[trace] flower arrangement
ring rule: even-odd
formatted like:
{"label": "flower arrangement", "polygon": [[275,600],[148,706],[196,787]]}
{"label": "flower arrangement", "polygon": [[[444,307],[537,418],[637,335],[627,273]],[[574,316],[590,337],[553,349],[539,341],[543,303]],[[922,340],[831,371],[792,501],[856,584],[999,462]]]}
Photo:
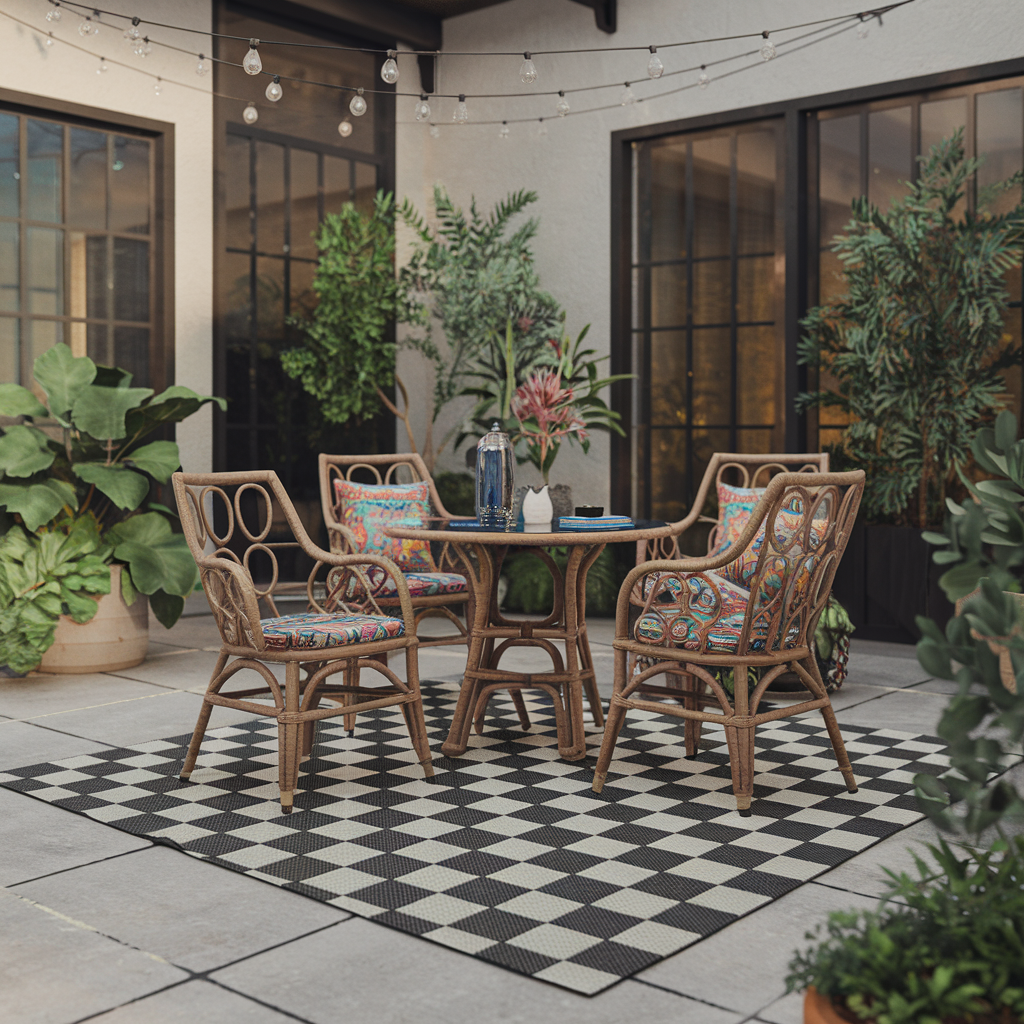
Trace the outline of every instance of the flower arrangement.
{"label": "flower arrangement", "polygon": [[563,440],[576,441],[586,450],[590,447],[586,424],[579,414],[573,389],[562,387],[561,373],[546,366],[530,373],[525,383],[519,386],[511,402],[511,411],[519,424],[519,432],[514,441],[524,443],[528,460],[541,472],[546,485],[549,481],[549,473]]}

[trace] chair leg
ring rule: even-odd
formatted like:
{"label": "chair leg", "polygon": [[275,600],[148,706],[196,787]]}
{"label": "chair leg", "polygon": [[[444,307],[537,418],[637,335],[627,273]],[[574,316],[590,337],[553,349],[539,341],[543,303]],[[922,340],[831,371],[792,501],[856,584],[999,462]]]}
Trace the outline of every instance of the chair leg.
{"label": "chair leg", "polygon": [[820,708],[839,769],[843,777],[848,791],[852,793],[857,792],[858,788],[836,717],[818,668],[816,658],[812,657],[805,660],[802,664],[819,688],[819,692],[815,696],[824,696],[830,702]]}
{"label": "chair leg", "polygon": [[[346,665],[344,672],[345,685],[350,686],[358,685],[358,666],[356,661],[349,661]],[[343,726],[350,738],[354,735],[354,730],[356,722],[356,713],[343,716]],[[341,695],[343,706],[351,705],[357,702],[354,694],[345,693]]]}
{"label": "chair leg", "polygon": [[[602,791],[618,737],[625,720],[626,708],[615,703],[614,696],[609,706],[602,745],[595,770],[592,792],[598,793]],[[618,695],[626,685],[628,660],[626,651],[615,650],[614,695]]]}
{"label": "chair leg", "polygon": [[401,705],[414,750],[427,778],[432,777],[434,773],[428,735],[424,716],[418,671],[418,653],[416,647],[407,647],[406,654],[407,684],[415,691],[416,700]]}
{"label": "chair leg", "polygon": [[[193,771],[210,718],[213,705],[204,700],[202,704],[186,758],[179,776],[180,780],[187,781]],[[229,656],[222,653],[218,659],[211,677],[211,686],[223,670]]]}
{"label": "chair leg", "polygon": [[511,697],[522,727],[523,731],[528,731],[531,727],[531,723],[524,699],[521,691],[516,690],[511,692]]}
{"label": "chair leg", "polygon": [[729,750],[733,789],[736,800],[738,813],[742,816],[750,816],[753,791],[754,767],[754,729],[752,724],[744,726],[724,726]]}
{"label": "chair leg", "polygon": [[[702,694],[706,687],[703,680],[699,680],[693,673],[679,673],[680,689],[684,691],[683,704],[685,709],[693,711],[701,710],[700,703],[697,699],[698,694]],[[695,760],[698,755],[703,723],[698,719],[685,718],[684,723],[684,738],[687,758]]]}
{"label": "chair leg", "polygon": [[[297,782],[301,752],[301,734],[305,725],[279,722],[278,730],[279,738],[279,777],[280,799],[283,814],[291,814],[293,807],[294,792]],[[286,665],[286,678],[285,709],[290,712],[297,712],[299,708],[299,663],[289,661]]]}

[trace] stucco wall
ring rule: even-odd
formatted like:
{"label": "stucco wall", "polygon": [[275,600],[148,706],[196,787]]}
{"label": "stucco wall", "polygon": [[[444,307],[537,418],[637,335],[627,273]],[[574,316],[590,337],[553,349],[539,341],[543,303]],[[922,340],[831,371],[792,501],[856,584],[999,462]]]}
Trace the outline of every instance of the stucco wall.
{"label": "stucco wall", "polygon": [[[558,120],[552,98],[469,102],[471,121],[521,116],[547,117],[548,136],[538,137],[536,124],[512,125],[509,139],[499,140],[497,126],[444,126],[437,140],[412,119],[413,100],[398,106],[397,193],[425,205],[433,182],[444,182],[456,202],[467,205],[473,194],[485,208],[512,189],[531,188],[540,194],[534,209],[542,224],[535,248],[542,284],[565,305],[571,332],[591,322],[590,340],[608,350],[610,319],[610,132],[636,124],[655,123],[950,70],[1024,55],[1024,20],[1021,0],[919,0],[884,17],[884,28],[874,23],[864,40],[853,29],[830,41],[697,89],[629,107]],[[756,30],[860,10],[851,0],[619,0],[617,32],[612,37],[596,30],[591,10],[567,0],[510,0],[504,4],[445,21],[445,50],[511,50],[638,45]],[[631,79],[637,98],[695,81],[696,73],[651,82],[646,75],[647,52],[597,54],[536,57],[538,90]],[[516,92],[525,90],[517,77],[521,58],[442,57],[439,92]],[[589,456],[562,451],[553,476],[572,485],[578,501],[608,502],[608,440],[599,434]],[[757,47],[755,42],[713,44],[659,51],[667,72]],[[573,109],[618,102],[622,85],[601,91],[569,96]],[[399,371],[424,394],[428,388],[416,355],[403,353]],[[435,116],[447,123],[451,116],[453,100],[432,100]],[[402,72],[417,83],[413,61],[406,61]],[[463,465],[449,457],[442,464]]]}
{"label": "stucco wall", "polygon": [[[56,25],[45,22],[45,0],[4,0],[2,10],[30,24],[30,29],[0,15],[0,86],[45,99],[49,97],[102,110],[116,111],[174,124],[175,165],[175,276],[174,320],[175,382],[207,394],[212,391],[213,225],[212,192],[212,74],[201,78],[195,74],[195,59],[155,45],[147,58],[136,57],[122,34],[126,23],[102,25],[99,34],[83,38],[77,33],[80,19],[67,10]],[[111,0],[104,8],[208,30],[211,24],[210,0]],[[208,407],[177,428],[183,467],[192,472],[212,469],[212,417]],[[195,35],[153,28],[150,37],[192,50],[208,50],[210,43],[200,46]],[[105,74],[96,74],[100,56],[144,69],[165,79],[160,95],[155,95],[152,78],[113,64]],[[85,54],[58,42],[48,49],[43,42],[46,32],[91,51]]]}

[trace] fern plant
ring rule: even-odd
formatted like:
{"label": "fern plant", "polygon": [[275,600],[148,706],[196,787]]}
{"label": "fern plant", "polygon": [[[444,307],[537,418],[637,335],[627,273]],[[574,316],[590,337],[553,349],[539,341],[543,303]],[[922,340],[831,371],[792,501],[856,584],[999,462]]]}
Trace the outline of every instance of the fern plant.
{"label": "fern plant", "polygon": [[979,195],[978,210],[960,213],[980,161],[965,158],[962,130],[921,158],[919,179],[884,212],[861,198],[853,202],[853,217],[832,248],[842,261],[848,292],[841,300],[814,308],[802,322],[805,333],[799,348],[799,362],[826,370],[836,381],[836,388],[798,395],[797,407],[835,406],[850,416],[842,444],[849,459],[868,473],[863,507],[869,516],[925,527],[941,517],[947,489],[968,457],[971,438],[1005,401],[1005,384],[999,371],[1021,360],[1021,347],[1003,337],[1007,301],[1006,272],[1020,265],[1024,226],[1024,203],[1000,216],[987,211],[995,195],[1021,186],[1021,173]]}

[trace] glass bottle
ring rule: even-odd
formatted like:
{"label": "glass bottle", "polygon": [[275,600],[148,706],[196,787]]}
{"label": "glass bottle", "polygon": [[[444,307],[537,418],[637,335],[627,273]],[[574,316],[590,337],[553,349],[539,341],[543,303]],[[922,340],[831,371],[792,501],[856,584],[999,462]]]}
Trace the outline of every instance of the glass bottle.
{"label": "glass bottle", "polygon": [[514,490],[514,456],[512,444],[508,434],[502,430],[499,422],[495,421],[490,431],[479,440],[477,447],[476,474],[476,516],[482,527],[505,531],[511,528],[513,522]]}

